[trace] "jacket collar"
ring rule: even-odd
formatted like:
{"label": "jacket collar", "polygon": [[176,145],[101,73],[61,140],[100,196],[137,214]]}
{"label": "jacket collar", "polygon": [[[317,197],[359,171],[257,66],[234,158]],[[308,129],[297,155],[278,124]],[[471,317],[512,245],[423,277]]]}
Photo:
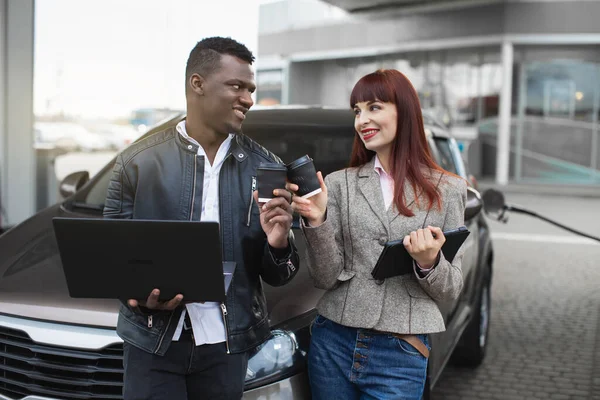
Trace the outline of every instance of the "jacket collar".
{"label": "jacket collar", "polygon": [[[393,202],[387,210],[385,208],[379,174],[375,170],[375,156],[371,160],[359,168],[358,175],[360,179],[359,187],[363,195],[367,200],[373,211],[385,226],[390,222],[397,218],[400,214]],[[413,188],[407,178],[403,184],[403,194],[406,206],[411,207],[417,197]]]}
{"label": "jacket collar", "polygon": [[[225,158],[228,158],[231,154],[237,161],[241,162],[245,161],[248,157],[248,153],[247,151],[240,142],[240,134],[235,134],[231,142],[229,149]],[[195,143],[183,137],[177,130],[175,126],[170,129],[172,129],[176,138],[178,144],[185,150],[196,155],[198,151],[198,145]]]}
{"label": "jacket collar", "polygon": [[241,139],[240,134],[236,134],[232,140],[227,156],[231,155],[239,162],[244,162],[248,157],[248,151],[241,143]]}

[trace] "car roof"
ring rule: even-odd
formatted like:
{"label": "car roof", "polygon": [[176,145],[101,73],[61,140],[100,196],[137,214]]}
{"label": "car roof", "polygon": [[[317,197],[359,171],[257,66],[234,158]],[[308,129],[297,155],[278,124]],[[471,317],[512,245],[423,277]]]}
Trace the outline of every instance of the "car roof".
{"label": "car roof", "polygon": [[[243,126],[252,125],[277,125],[282,126],[287,125],[302,126],[311,125],[349,127],[353,125],[354,115],[351,109],[347,108],[316,106],[308,106],[290,105],[288,106],[254,106],[248,113]],[[426,113],[423,113],[424,126],[428,135],[432,135],[436,137],[449,137],[449,134],[445,128]]]}
{"label": "car roof", "polygon": [[[353,125],[354,114],[351,110],[346,108],[317,106],[285,105],[280,105],[276,106],[254,106],[247,114],[242,127],[273,126],[281,127],[288,126],[310,126],[333,127],[347,128]],[[425,131],[428,136],[441,137],[449,137],[448,131],[439,123],[433,119],[428,114],[423,113]],[[145,134],[153,133],[165,128],[165,125],[172,126],[185,117],[185,113],[178,113],[173,117],[160,123]]]}

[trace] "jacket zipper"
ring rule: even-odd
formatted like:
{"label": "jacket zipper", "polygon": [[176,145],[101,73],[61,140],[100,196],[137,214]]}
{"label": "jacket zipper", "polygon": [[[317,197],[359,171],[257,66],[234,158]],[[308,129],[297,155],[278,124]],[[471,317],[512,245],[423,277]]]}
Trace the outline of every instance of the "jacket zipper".
{"label": "jacket zipper", "polygon": [[252,187],[251,194],[250,199],[251,197],[250,205],[248,211],[247,222],[247,226],[250,226],[251,219],[251,215],[254,197],[254,194],[253,194],[256,189],[257,183],[256,177],[254,175],[252,178]]}
{"label": "jacket zipper", "polygon": [[193,219],[194,202],[195,198],[196,180],[197,159],[197,154],[195,154],[194,157],[194,164],[193,183],[193,189],[191,201],[190,221],[194,220]]}
{"label": "jacket zipper", "polygon": [[[194,157],[194,163],[193,184],[193,189],[192,193],[191,202],[190,221],[194,220],[193,219],[193,214],[195,197],[196,181],[197,160],[197,154],[195,154]],[[183,312],[186,312],[185,308]],[[172,318],[172,313],[171,316]],[[161,341],[162,343],[162,338]]]}
{"label": "jacket zipper", "polygon": [[[168,329],[165,329],[164,333],[161,336],[157,347],[156,348],[155,352],[157,352],[160,348],[163,342],[165,336],[168,331]],[[174,311],[171,311],[168,322],[167,322],[166,326],[169,327],[171,323],[173,317]],[[151,315],[149,321],[153,321]]]}
{"label": "jacket zipper", "polygon": [[292,262],[291,259],[288,259],[286,263],[287,263],[289,269],[293,272],[297,269],[296,268]]}
{"label": "jacket zipper", "polygon": [[[194,204],[195,191],[196,183],[196,156],[198,155],[194,155],[194,169],[193,190],[191,202],[191,207],[190,220],[192,220]],[[152,328],[153,326],[153,317],[154,316],[150,315],[147,318],[147,324],[148,328]],[[164,338],[164,334],[160,340],[158,347],[161,345]],[[169,326],[173,313],[171,313],[167,326]]]}
{"label": "jacket zipper", "polygon": [[225,338],[226,350],[227,354],[230,354],[229,342],[228,337],[228,331],[227,314],[228,314],[226,306],[224,303],[221,303],[221,309],[222,311],[224,324],[226,336]]}
{"label": "jacket zipper", "polygon": [[[229,333],[227,319],[227,314],[228,314],[226,306],[224,302],[220,304],[223,317],[224,326],[225,330],[225,335],[226,353],[230,355],[229,340]],[[220,201],[223,197],[222,196],[222,189],[221,191],[223,173],[219,173],[219,186],[218,190],[219,194],[219,215],[220,227],[223,220],[223,211],[222,202]],[[223,229],[220,228],[221,242],[223,247]],[[223,162],[221,169],[221,172],[223,172],[223,168],[228,158],[228,155]],[[224,259],[224,252],[222,248],[222,255]]]}

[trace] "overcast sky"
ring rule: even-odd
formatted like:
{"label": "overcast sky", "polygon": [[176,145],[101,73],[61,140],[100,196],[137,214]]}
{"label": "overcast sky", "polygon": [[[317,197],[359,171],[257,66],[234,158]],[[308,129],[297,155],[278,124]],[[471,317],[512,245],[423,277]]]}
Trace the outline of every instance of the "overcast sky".
{"label": "overcast sky", "polygon": [[185,64],[190,51],[198,40],[208,36],[229,36],[243,43],[256,53],[258,34],[258,7],[264,0],[130,0],[36,0],[35,31],[34,110],[37,115],[63,109],[67,114],[78,114],[86,117],[127,115],[131,109],[146,107],[184,108]]}

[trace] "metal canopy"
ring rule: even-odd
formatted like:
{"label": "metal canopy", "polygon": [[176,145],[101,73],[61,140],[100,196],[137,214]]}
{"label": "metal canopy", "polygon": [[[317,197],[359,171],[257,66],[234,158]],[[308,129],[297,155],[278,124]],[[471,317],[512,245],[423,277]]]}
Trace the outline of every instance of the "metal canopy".
{"label": "metal canopy", "polygon": [[[407,8],[448,5],[458,5],[466,2],[463,0],[322,0],[325,2],[338,7],[352,13],[388,10],[399,10]],[[470,0],[471,5],[478,3],[477,1]]]}

